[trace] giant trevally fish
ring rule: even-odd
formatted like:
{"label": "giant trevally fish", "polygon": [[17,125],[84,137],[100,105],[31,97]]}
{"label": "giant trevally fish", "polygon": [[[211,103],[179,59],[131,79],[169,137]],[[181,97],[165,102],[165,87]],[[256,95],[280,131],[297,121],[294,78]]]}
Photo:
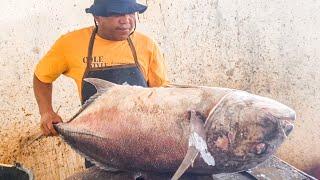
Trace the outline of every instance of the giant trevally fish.
{"label": "giant trevally fish", "polygon": [[81,110],[69,121],[55,126],[56,130],[71,147],[98,166],[107,170],[118,170],[132,172],[143,172],[170,173],[174,174],[173,179],[177,179],[185,173],[203,175],[208,174],[238,172],[252,168],[264,161],[275,152],[293,128],[293,122],[296,117],[295,112],[290,108],[272,99],[251,94],[243,91],[225,88],[198,86],[155,88],[145,88],[137,86],[123,85],[118,85],[99,79],[90,78],[85,80],[96,87],[97,93],[85,103]]}

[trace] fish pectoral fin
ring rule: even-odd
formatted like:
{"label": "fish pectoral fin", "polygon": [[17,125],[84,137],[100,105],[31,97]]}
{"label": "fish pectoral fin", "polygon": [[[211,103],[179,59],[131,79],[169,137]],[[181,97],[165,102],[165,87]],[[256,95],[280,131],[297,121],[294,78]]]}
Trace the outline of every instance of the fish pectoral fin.
{"label": "fish pectoral fin", "polygon": [[172,178],[172,180],[176,180],[179,179],[190,166],[193,165],[194,161],[200,152],[201,156],[206,163],[213,166],[215,165],[215,163],[214,159],[208,151],[207,149],[206,138],[206,134],[204,128],[204,116],[200,115],[202,114],[191,109],[191,111],[189,111],[190,115],[190,125],[189,146],[186,155],[178,169]]}
{"label": "fish pectoral fin", "polygon": [[190,146],[192,147],[189,147],[186,155],[178,169],[175,173],[173,177],[172,176],[171,180],[178,180],[190,166],[191,165],[192,165],[199,152],[194,146]]}
{"label": "fish pectoral fin", "polygon": [[200,112],[193,111],[189,111],[191,112],[190,117],[190,123],[191,133],[189,139],[189,147],[195,147],[199,152],[201,156],[205,163],[211,166],[215,166],[215,161],[213,157],[208,150],[208,149],[206,141],[206,130],[204,126],[205,122],[204,119],[205,119],[203,115],[202,116]]}

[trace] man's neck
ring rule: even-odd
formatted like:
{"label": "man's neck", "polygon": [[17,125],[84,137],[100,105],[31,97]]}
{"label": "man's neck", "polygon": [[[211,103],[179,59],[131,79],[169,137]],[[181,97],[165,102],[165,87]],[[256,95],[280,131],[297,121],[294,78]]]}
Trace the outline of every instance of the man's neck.
{"label": "man's neck", "polygon": [[103,32],[98,30],[100,29],[98,29],[97,35],[103,39],[111,41],[123,41],[127,39],[129,37],[122,39],[118,39],[114,37],[114,36],[110,34],[102,33]]}

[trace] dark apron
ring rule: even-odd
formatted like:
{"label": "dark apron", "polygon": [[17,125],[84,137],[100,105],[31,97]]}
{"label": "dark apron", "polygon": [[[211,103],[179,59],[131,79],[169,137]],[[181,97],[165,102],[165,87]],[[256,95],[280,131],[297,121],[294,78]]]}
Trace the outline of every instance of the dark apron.
{"label": "dark apron", "polygon": [[[142,70],[138,62],[136,51],[134,46],[129,36],[127,40],[131,50],[134,60],[135,64],[129,65],[122,65],[110,67],[100,68],[93,68],[91,63],[93,59],[92,55],[95,38],[97,32],[97,28],[95,28],[92,33],[90,40],[88,49],[87,66],[85,72],[83,76],[82,82],[82,105],[93,95],[97,92],[94,86],[87,82],[83,80],[85,78],[97,78],[105,80],[112,82],[116,84],[121,84],[126,83],[130,85],[135,85],[145,87],[149,87],[143,75]],[[93,166],[90,162],[86,160],[85,163],[86,168]]]}

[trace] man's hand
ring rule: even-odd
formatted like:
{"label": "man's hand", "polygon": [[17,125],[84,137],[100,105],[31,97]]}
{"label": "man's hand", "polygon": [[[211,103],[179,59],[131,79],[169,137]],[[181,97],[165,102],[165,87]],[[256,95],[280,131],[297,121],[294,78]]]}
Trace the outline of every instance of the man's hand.
{"label": "man's hand", "polygon": [[43,135],[48,136],[54,136],[58,135],[53,126],[53,124],[56,124],[62,122],[62,120],[60,116],[56,113],[52,111],[53,112],[48,112],[41,114],[41,129],[43,133]]}
{"label": "man's hand", "polygon": [[61,117],[57,114],[59,112],[54,112],[52,106],[52,84],[50,83],[45,83],[41,81],[34,75],[33,84],[34,92],[38,105],[41,118],[40,126],[44,136],[52,136],[57,135],[57,133],[52,125],[62,122],[62,121]]}

